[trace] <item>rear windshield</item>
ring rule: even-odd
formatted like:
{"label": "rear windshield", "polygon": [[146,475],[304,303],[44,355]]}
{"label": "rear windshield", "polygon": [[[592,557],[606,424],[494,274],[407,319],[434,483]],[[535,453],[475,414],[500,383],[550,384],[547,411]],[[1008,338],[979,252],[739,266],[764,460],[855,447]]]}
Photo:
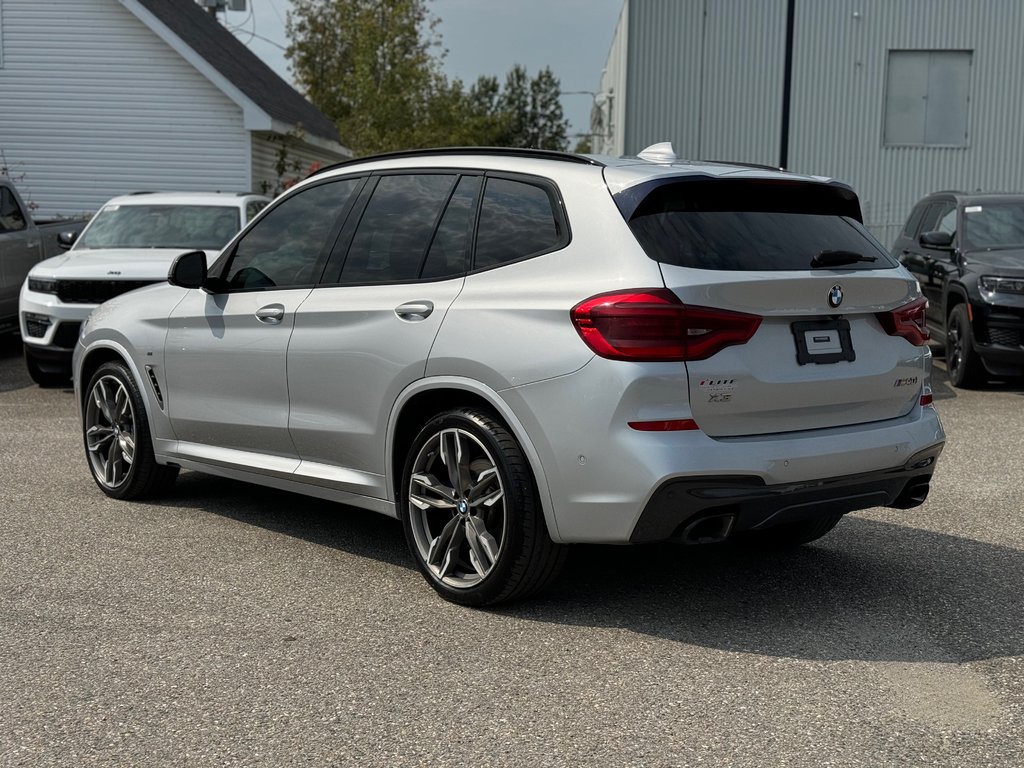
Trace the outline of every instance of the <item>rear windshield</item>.
{"label": "rear windshield", "polygon": [[650,189],[628,219],[629,226],[647,254],[654,260],[671,265],[712,270],[757,271],[808,270],[816,256],[833,252],[863,256],[863,260],[850,259],[829,269],[857,270],[894,268],[897,264],[859,221],[860,213],[856,199],[849,190],[824,184],[755,182],[747,181],[690,181],[665,184]]}

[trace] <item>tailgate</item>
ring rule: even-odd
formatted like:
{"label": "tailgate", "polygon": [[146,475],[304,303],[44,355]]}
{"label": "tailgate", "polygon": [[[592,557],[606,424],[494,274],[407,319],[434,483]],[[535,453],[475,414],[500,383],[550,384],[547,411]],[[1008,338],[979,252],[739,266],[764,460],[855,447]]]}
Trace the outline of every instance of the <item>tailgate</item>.
{"label": "tailgate", "polygon": [[[707,306],[759,315],[764,318],[753,337],[745,344],[726,347],[707,359],[687,362],[692,416],[703,431],[712,436],[751,435],[850,425],[904,416],[918,403],[926,372],[927,348],[886,332],[879,315],[905,304],[918,295],[915,281],[904,277],[901,270],[853,275],[773,276],[769,278],[731,273],[727,282],[714,282],[710,273],[662,265],[666,283],[685,304]],[[837,287],[843,298],[838,308],[829,307],[828,299]]]}
{"label": "tailgate", "polygon": [[[692,417],[704,432],[713,436],[757,435],[873,422],[906,415],[917,404],[926,381],[928,356],[923,300],[916,282],[863,227],[857,198],[846,186],[770,173],[763,177],[738,179],[678,178],[629,189],[618,200],[622,212],[647,255],[659,263],[667,289],[693,310],[699,322],[686,330],[696,352],[685,356]],[[716,330],[716,313],[744,313],[754,334],[731,339]],[[717,337],[725,343],[701,344]]]}

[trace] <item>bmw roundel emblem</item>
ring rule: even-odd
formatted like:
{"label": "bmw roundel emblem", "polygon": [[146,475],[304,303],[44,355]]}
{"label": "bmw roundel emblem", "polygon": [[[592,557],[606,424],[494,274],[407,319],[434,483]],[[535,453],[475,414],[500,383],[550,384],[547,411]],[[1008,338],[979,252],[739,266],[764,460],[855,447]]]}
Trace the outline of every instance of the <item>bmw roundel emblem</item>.
{"label": "bmw roundel emblem", "polygon": [[831,289],[828,295],[828,305],[833,308],[838,308],[842,302],[843,298],[843,291],[841,285],[835,284]]}

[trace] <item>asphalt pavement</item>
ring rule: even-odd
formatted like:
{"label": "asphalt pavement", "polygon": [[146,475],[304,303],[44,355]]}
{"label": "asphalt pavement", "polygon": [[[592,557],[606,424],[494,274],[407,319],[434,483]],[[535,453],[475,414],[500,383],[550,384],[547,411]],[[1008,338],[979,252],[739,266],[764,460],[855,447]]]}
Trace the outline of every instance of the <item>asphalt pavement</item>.
{"label": "asphalt pavement", "polygon": [[935,373],[936,406],[950,435],[926,505],[910,511],[876,509],[848,516],[829,537],[795,552],[757,555],[729,547],[576,547],[561,581],[541,598],[495,610],[471,610],[442,602],[415,571],[397,522],[368,512],[185,471],[169,496],[153,503],[122,503],[103,496],[88,475],[71,391],[31,386],[15,339],[0,343],[0,766],[1022,766],[1024,760],[1024,386],[1017,381],[970,392],[949,388],[939,359]]}

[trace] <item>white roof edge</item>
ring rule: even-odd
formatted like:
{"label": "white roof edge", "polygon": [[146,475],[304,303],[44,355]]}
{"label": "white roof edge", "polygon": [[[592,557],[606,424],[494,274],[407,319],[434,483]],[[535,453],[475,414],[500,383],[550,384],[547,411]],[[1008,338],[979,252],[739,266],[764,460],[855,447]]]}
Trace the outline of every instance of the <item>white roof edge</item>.
{"label": "white roof edge", "polygon": [[233,102],[242,109],[244,126],[247,131],[272,130],[272,120],[270,116],[200,55],[136,0],[117,0],[121,4],[229,98]]}
{"label": "white roof edge", "polygon": [[[337,142],[305,132],[302,138],[303,142],[318,149],[340,155],[345,159],[353,159],[353,154],[351,150]],[[270,128],[261,130],[268,130],[277,134],[286,135],[295,127],[278,120],[272,120]]]}
{"label": "white roof edge", "polygon": [[223,205],[230,203],[241,204],[246,198],[257,197],[271,199],[267,196],[257,193],[169,191],[154,191],[122,195],[117,196],[105,202],[104,206],[113,204],[120,205],[167,204],[173,205],[208,204],[216,203]]}

